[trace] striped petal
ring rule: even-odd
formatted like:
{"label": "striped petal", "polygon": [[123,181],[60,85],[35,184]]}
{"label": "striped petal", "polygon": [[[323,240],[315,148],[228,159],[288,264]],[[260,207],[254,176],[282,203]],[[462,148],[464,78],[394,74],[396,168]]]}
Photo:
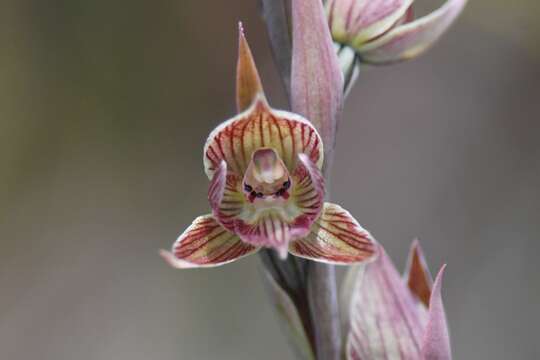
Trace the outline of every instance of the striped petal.
{"label": "striped petal", "polygon": [[371,40],[387,31],[393,26],[402,18],[413,1],[411,0],[329,0],[327,3],[327,11],[332,34],[335,41],[344,44],[350,45],[354,47],[359,47]]}
{"label": "striped petal", "polygon": [[382,36],[375,40],[356,49],[357,50],[363,62],[378,64],[388,63],[405,60],[418,56],[426,50],[437,41],[442,34],[447,30],[464,8],[467,0],[447,0],[445,4],[435,11],[414,21],[395,27]]}
{"label": "striped petal", "polygon": [[375,241],[367,231],[363,229],[349,213],[338,205],[329,203],[325,203],[320,217],[311,227],[310,233],[304,238],[295,241],[291,243],[289,250],[293,255],[321,262],[337,264],[348,264],[361,262],[371,260],[376,256],[376,250]]}
{"label": "striped petal", "polygon": [[428,320],[422,344],[422,349],[423,359],[428,360],[450,360],[452,359],[449,335],[444,307],[441,294],[442,280],[445,268],[444,265],[439,272],[434,283],[432,295],[430,300]]}
{"label": "striped petal", "polygon": [[296,168],[292,175],[292,186],[290,196],[285,199],[281,198],[265,200],[245,204],[241,213],[234,222],[234,230],[245,242],[255,245],[275,248],[282,258],[286,257],[290,241],[306,236],[309,232],[311,227],[321,212],[325,193],[324,180],[319,168],[304,154],[299,154]]}
{"label": "striped petal", "polygon": [[251,160],[253,152],[261,148],[271,148],[275,150],[290,172],[296,167],[298,154],[303,153],[308,155],[312,162],[321,168],[323,160],[323,146],[320,138],[314,127],[304,118],[296,114],[271,109],[263,98],[258,97],[255,101],[247,110],[217,127],[210,135],[204,148],[204,165],[206,173],[210,180],[223,159],[227,164],[228,172],[240,177],[243,176]]}
{"label": "striped petal", "polygon": [[179,268],[214,267],[234,261],[257,251],[258,248],[246,243],[242,242],[239,237],[228,231],[224,228],[210,215],[205,215],[196,218],[192,224],[177,240],[173,245],[171,252],[162,250],[160,254],[172,267]]}
{"label": "striped petal", "polygon": [[241,213],[246,203],[246,199],[241,191],[241,180],[235,174],[227,173],[227,164],[223,159],[213,175],[209,188],[208,197],[214,218],[224,227],[231,232],[235,231],[234,221]]}
{"label": "striped petal", "polygon": [[379,256],[375,262],[367,265],[363,276],[358,282],[354,290],[351,305],[350,331],[347,346],[347,353],[348,359],[355,360],[365,359],[376,360],[391,359],[402,360],[421,359],[421,341],[424,328],[419,316],[418,309],[412,296],[396,269],[382,248],[379,246]]}
{"label": "striped petal", "polygon": [[407,285],[410,290],[423,305],[427,308],[429,304],[430,297],[432,286],[432,278],[426,262],[424,256],[423,252],[420,246],[419,241],[415,239],[412,244],[410,250],[405,273],[404,275]]}

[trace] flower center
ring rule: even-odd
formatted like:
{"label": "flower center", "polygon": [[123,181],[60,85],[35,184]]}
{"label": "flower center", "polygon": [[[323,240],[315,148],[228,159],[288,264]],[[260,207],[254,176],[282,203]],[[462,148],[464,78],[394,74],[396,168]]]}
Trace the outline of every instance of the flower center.
{"label": "flower center", "polygon": [[244,176],[243,183],[243,190],[248,200],[252,203],[265,204],[271,207],[277,202],[288,199],[291,185],[291,181],[288,170],[279,156],[274,149],[268,148],[261,148],[252,153],[252,157]]}

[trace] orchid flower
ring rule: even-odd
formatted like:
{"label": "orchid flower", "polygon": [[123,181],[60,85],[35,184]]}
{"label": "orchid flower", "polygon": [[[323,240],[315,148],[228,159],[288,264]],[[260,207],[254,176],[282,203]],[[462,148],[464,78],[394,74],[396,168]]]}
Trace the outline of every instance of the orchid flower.
{"label": "orchid flower", "polygon": [[445,266],[442,267],[433,284],[419,244],[416,240],[411,247],[407,268],[404,278],[399,274],[389,257],[382,248],[376,261],[367,265],[363,271],[353,273],[347,283],[354,284],[349,310],[349,324],[350,330],[346,351],[348,360],[384,360],[388,359],[403,360],[451,360],[451,352],[448,331],[441,293],[442,280]]}
{"label": "orchid flower", "polygon": [[326,0],[326,6],[327,16],[333,39],[336,43],[353,48],[360,62],[375,64],[384,64],[413,58],[421,54],[437,41],[442,34],[447,30],[464,8],[467,0],[447,0],[441,7],[425,16],[415,19],[413,13],[413,0]]}
{"label": "orchid flower", "polygon": [[324,160],[323,143],[315,127],[306,119],[298,114],[272,109],[267,102],[252,55],[240,24],[239,39],[239,53],[237,67],[237,105],[239,114],[216,127],[210,134],[204,148],[204,170],[210,181],[208,196],[212,213],[198,217],[179,237],[173,245],[171,252],[162,250],[161,254],[170,265],[177,268],[210,267],[225,264],[253,253],[263,247],[275,249],[282,259],[289,254],[326,263],[345,264],[361,262],[373,258],[376,253],[375,241],[348,212],[338,205],[324,202],[325,186],[321,170]]}

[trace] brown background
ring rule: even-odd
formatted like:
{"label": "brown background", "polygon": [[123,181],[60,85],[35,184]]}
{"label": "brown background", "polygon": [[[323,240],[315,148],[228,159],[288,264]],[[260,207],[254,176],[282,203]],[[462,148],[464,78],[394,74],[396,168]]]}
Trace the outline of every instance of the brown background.
{"label": "brown background", "polygon": [[[173,359],[291,359],[291,355],[264,294],[256,256],[219,269],[196,271],[173,271],[157,255],[158,248],[167,247],[195,216],[208,211],[201,153],[205,137],[214,126],[234,113],[234,71],[237,21],[243,19],[272,104],[283,105],[283,99],[254,0],[230,1],[79,1],[3,0],[0,15],[0,310],[0,358],[8,360]],[[539,8],[536,1],[472,0],[459,22],[430,53],[416,61],[385,68],[366,68],[348,101],[340,129],[332,189],[334,199],[350,210],[379,240],[402,268],[411,238],[420,236],[433,272],[444,262],[449,264],[444,290],[456,359],[539,359],[540,287],[538,257],[540,250],[540,43]],[[425,0],[423,8],[437,4]]]}

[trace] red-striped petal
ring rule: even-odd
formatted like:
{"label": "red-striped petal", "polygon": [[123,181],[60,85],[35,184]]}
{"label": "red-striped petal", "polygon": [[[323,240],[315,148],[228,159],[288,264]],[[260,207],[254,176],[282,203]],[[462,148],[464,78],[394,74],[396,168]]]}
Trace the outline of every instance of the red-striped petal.
{"label": "red-striped petal", "polygon": [[234,221],[234,230],[245,242],[255,245],[275,248],[282,258],[286,257],[288,249],[289,242],[305,236],[309,233],[310,228],[321,212],[325,192],[324,180],[319,168],[304,154],[299,154],[296,168],[292,175],[292,185],[289,197],[285,199],[281,198],[276,200],[275,205],[272,204],[272,199],[260,203],[256,201],[252,204],[245,204],[242,213]]}
{"label": "red-striped petal", "polygon": [[421,355],[421,342],[425,326],[419,313],[421,309],[417,305],[412,295],[396,269],[382,247],[379,247],[379,256],[376,261],[367,265],[363,274],[357,281],[356,286],[353,291],[350,312],[350,331],[347,346],[348,359],[355,360],[363,359],[378,360],[394,359],[399,360],[423,359]]}
{"label": "red-striped petal", "polygon": [[358,47],[373,39],[387,31],[402,18],[413,1],[411,0],[329,0],[327,3],[327,11],[329,18],[329,23],[333,37],[336,42]]}
{"label": "red-striped petal", "polygon": [[208,194],[209,202],[212,209],[212,213],[216,220],[229,231],[234,232],[235,228],[234,223],[235,218],[238,217],[243,210],[246,202],[246,198],[241,191],[241,181],[235,174],[227,174],[227,164],[223,159],[221,163],[216,169],[211,180]]}
{"label": "red-striped petal", "polygon": [[397,26],[372,42],[356,48],[360,56],[362,61],[377,64],[389,63],[409,59],[418,56],[426,50],[437,41],[442,34],[447,30],[464,8],[467,0],[447,0],[445,4],[438,9],[428,15],[411,22]]}
{"label": "red-striped petal", "polygon": [[375,241],[367,231],[363,229],[349,213],[338,205],[325,202],[321,216],[318,219],[311,227],[310,233],[304,238],[295,241],[290,244],[289,252],[297,256],[317,261],[336,264],[348,264],[361,262],[371,260],[376,256],[376,250]]}
{"label": "red-striped petal", "polygon": [[242,177],[245,172],[255,150],[262,148],[273,148],[283,161],[290,173],[296,166],[298,154],[305,153],[320,169],[323,161],[323,145],[318,133],[312,125],[304,118],[293,113],[271,109],[263,98],[259,97],[251,107],[244,112],[218,126],[210,135],[204,149],[204,163],[206,175],[211,179],[223,159],[227,164],[228,172]]}
{"label": "red-striped petal", "polygon": [[191,226],[181,235],[173,245],[171,252],[161,250],[161,255],[170,265],[176,268],[212,267],[222,265],[236,260],[257,251],[258,248],[246,243],[242,242],[240,238],[234,234],[228,231],[217,222],[212,215],[204,215],[195,219]]}

